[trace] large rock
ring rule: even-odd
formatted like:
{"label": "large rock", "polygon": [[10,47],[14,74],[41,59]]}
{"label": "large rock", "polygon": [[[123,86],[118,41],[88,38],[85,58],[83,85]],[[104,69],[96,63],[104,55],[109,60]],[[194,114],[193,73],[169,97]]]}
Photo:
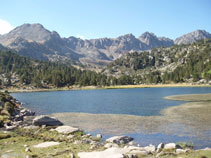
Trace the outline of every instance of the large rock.
{"label": "large rock", "polygon": [[156,151],[156,147],[154,145],[151,145],[144,147],[145,150],[151,153],[154,153]]}
{"label": "large rock", "polygon": [[182,148],[178,145],[174,143],[169,143],[164,145],[164,149],[180,149]]}
{"label": "large rock", "polygon": [[124,136],[115,136],[113,137],[109,138],[105,141],[112,143],[121,144],[126,144],[133,140],[133,138],[132,137]]}
{"label": "large rock", "polygon": [[110,148],[108,149],[107,149],[103,151],[86,152],[77,153],[79,154],[77,155],[81,158],[122,158],[126,157],[123,155],[129,151],[122,148]]}
{"label": "large rock", "polygon": [[55,142],[51,141],[52,142],[46,142],[38,144],[33,146],[35,148],[44,148],[53,146],[61,144],[59,142]]}
{"label": "large rock", "polygon": [[71,134],[80,130],[77,128],[76,128],[69,126],[60,126],[55,129],[58,133],[63,134],[67,134],[65,135]]}
{"label": "large rock", "polygon": [[63,123],[57,119],[56,118],[44,115],[40,115],[42,116],[38,116],[33,119],[33,125],[37,125],[42,126],[40,125],[52,126],[56,126],[63,125]]}
{"label": "large rock", "polygon": [[130,146],[123,148],[115,147],[109,148],[103,151],[86,152],[77,153],[79,154],[77,155],[81,158],[125,158],[127,154],[127,157],[132,156],[132,157],[136,157],[136,155],[140,155],[145,156],[149,154],[151,154],[143,148],[139,147],[131,146]]}
{"label": "large rock", "polygon": [[164,143],[160,143],[157,147],[156,153],[157,151],[157,153],[161,152],[164,147]]}

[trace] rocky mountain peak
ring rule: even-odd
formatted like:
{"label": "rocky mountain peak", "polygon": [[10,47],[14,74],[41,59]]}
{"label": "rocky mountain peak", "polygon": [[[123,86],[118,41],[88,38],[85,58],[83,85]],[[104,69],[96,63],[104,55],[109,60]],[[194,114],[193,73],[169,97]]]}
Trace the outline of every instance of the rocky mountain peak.
{"label": "rocky mountain peak", "polygon": [[182,44],[187,44],[195,42],[198,40],[209,38],[211,38],[211,34],[207,32],[204,30],[197,30],[192,32],[191,32],[180,37],[175,39],[174,43],[179,45]]}
{"label": "rocky mountain peak", "polygon": [[148,45],[150,45],[150,44],[153,40],[154,42],[158,40],[157,35],[156,37],[154,33],[152,33],[146,32],[142,34],[139,38],[140,41]]}
{"label": "rocky mountain peak", "polygon": [[0,42],[4,44],[4,45],[8,45],[13,42],[16,38],[22,38],[28,41],[34,41],[40,43],[46,42],[45,41],[50,39],[52,33],[46,29],[40,24],[24,24],[22,25],[17,27],[13,30],[6,34],[0,37]]}

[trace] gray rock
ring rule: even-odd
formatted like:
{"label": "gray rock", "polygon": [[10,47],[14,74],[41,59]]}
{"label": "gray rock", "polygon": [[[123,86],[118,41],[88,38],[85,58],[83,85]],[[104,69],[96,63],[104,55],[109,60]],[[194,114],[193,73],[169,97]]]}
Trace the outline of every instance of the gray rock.
{"label": "gray rock", "polygon": [[133,146],[137,144],[133,141],[132,141],[127,144]]}
{"label": "gray rock", "polygon": [[111,143],[107,143],[103,146],[106,148],[115,148],[113,147],[117,148],[120,146],[117,144]]}
{"label": "gray rock", "polygon": [[53,146],[61,144],[59,142],[55,142],[51,141],[52,142],[46,142],[38,144],[33,146],[35,148],[44,148]]}
{"label": "gray rock", "polygon": [[107,142],[119,144],[126,144],[132,141],[134,139],[132,137],[124,136],[116,136],[106,139]]}
{"label": "gray rock", "polygon": [[97,138],[101,139],[102,137],[102,135],[101,134],[97,134],[96,137]]}
{"label": "gray rock", "polygon": [[75,137],[74,135],[69,135],[65,138],[70,139],[71,139]]}
{"label": "gray rock", "polygon": [[153,153],[156,151],[156,147],[154,145],[150,145],[143,148],[148,152]]}
{"label": "gray rock", "polygon": [[71,126],[60,126],[58,127],[54,130],[61,134],[65,134],[65,135],[74,133],[75,132],[79,131],[79,129]]}
{"label": "gray rock", "polygon": [[59,126],[64,124],[57,119],[56,118],[44,115],[40,115],[42,116],[38,116],[33,119],[33,125],[40,126],[44,125],[49,126]]}
{"label": "gray rock", "polygon": [[157,151],[157,153],[161,152],[164,147],[164,143],[160,143],[157,147],[156,153]]}
{"label": "gray rock", "polygon": [[169,143],[164,145],[164,149],[180,149],[182,148],[178,145],[174,143]]}
{"label": "gray rock", "polygon": [[181,149],[176,149],[176,153],[179,154],[188,152],[186,151],[188,150]]}
{"label": "gray rock", "polygon": [[82,152],[78,153],[78,156],[81,158],[125,158],[124,154],[128,153],[127,152],[127,150],[120,148],[111,148],[107,149],[103,151],[86,152]]}

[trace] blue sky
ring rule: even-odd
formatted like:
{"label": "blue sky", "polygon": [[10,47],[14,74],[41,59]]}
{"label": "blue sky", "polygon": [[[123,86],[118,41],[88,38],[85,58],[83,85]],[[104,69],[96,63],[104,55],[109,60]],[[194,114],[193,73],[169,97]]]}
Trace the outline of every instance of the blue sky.
{"label": "blue sky", "polygon": [[55,30],[63,37],[76,36],[84,38],[116,37],[125,34],[132,33],[137,37],[146,31],[152,32],[159,36],[165,36],[173,39],[186,33],[192,32],[197,29],[204,29],[209,32],[211,32],[211,0],[1,0],[0,19],[0,31],[4,27],[9,28],[9,26],[4,26],[5,23],[1,23],[2,20],[10,24],[12,28],[23,24],[24,23],[40,23],[50,31]]}

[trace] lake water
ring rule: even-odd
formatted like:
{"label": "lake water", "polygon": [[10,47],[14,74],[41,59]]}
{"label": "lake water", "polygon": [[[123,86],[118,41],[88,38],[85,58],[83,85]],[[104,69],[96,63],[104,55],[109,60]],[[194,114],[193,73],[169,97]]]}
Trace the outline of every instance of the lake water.
{"label": "lake water", "polygon": [[[79,113],[106,114],[121,114],[141,116],[157,116],[161,115],[160,111],[171,106],[179,105],[186,102],[179,101],[175,101],[163,99],[163,97],[167,96],[185,94],[190,94],[211,93],[211,88],[207,87],[193,87],[189,88],[185,87],[184,88],[178,87],[180,88],[147,88],[125,89],[96,90],[82,90],[66,91],[44,92],[17,93],[12,93],[12,96],[16,98],[20,101],[25,103],[25,106],[33,110],[38,114],[47,114],[68,112]],[[144,145],[151,143],[167,142],[171,141],[176,142],[193,141],[195,145],[199,148],[206,146],[211,147],[210,142],[197,138],[185,136],[180,136],[176,134],[172,133],[168,134],[160,132],[156,133],[148,133],[124,133],[135,137],[136,141]],[[88,131],[92,133],[96,133],[96,131]],[[211,131],[206,131],[209,135]]]}

